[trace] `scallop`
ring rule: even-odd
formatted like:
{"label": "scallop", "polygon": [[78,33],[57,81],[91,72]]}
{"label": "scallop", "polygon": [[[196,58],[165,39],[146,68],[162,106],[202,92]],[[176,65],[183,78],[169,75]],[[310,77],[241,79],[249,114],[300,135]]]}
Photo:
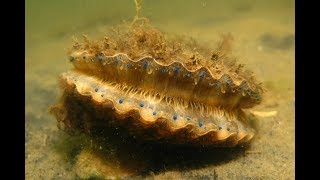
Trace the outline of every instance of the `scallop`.
{"label": "scallop", "polygon": [[87,39],[83,42],[72,47],[68,53],[74,68],[60,75],[59,80],[63,94],[60,101],[51,108],[51,112],[66,131],[72,132],[76,131],[89,132],[98,125],[102,130],[104,125],[112,121],[115,126],[121,126],[126,128],[128,132],[144,141],[156,141],[161,143],[203,145],[226,146],[234,146],[250,142],[253,138],[256,130],[252,126],[250,122],[251,115],[248,115],[245,109],[251,108],[261,102],[263,90],[261,83],[257,82],[252,74],[243,70],[243,66],[237,64],[226,50],[230,40],[229,36],[225,36],[221,44],[214,51],[201,47],[195,47],[186,40],[166,39],[164,33],[148,24],[140,24],[131,27],[129,31],[119,34],[114,38],[105,38],[101,41],[91,41]]}

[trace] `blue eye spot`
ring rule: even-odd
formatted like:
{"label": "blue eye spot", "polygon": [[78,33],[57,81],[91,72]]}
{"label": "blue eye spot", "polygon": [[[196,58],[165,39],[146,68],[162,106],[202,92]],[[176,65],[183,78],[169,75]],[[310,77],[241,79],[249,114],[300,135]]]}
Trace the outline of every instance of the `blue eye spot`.
{"label": "blue eye spot", "polygon": [[200,121],[199,123],[199,127],[202,127],[203,126],[203,122]]}
{"label": "blue eye spot", "polygon": [[216,86],[219,86],[220,84],[220,82],[216,82]]}
{"label": "blue eye spot", "polygon": [[192,119],[189,117],[187,117],[188,122],[190,120]]}
{"label": "blue eye spot", "polygon": [[164,68],[160,71],[163,73],[167,72],[166,71],[166,69]]}
{"label": "blue eye spot", "polygon": [[130,68],[131,65],[130,64],[126,64],[126,67],[127,69]]}
{"label": "blue eye spot", "polygon": [[177,120],[178,116],[177,118],[177,115],[174,115],[173,118],[175,120]]}
{"label": "blue eye spot", "polygon": [[120,62],[118,61],[120,60],[116,59],[114,60],[115,64],[118,64]]}
{"label": "blue eye spot", "polygon": [[205,73],[203,72],[201,72],[200,77],[203,78],[205,77]]}
{"label": "blue eye spot", "polygon": [[231,129],[232,128],[227,128],[227,131],[230,131]]}
{"label": "blue eye spot", "polygon": [[103,53],[100,53],[98,56],[98,60],[101,61],[103,58]]}
{"label": "blue eye spot", "polygon": [[85,59],[86,59],[86,53],[83,53],[82,58]]}
{"label": "blue eye spot", "polygon": [[174,70],[175,73],[178,73],[179,72],[179,68],[177,67],[175,67]]}
{"label": "blue eye spot", "polygon": [[245,90],[246,88],[246,83],[242,83],[240,87],[240,89]]}
{"label": "blue eye spot", "polygon": [[119,99],[119,102],[120,104],[123,103],[123,99]]}
{"label": "blue eye spot", "polygon": [[144,62],[144,66],[143,64],[144,68],[147,68],[148,64],[148,62]]}
{"label": "blue eye spot", "polygon": [[222,126],[219,126],[218,129],[221,130],[222,128]]}
{"label": "blue eye spot", "polygon": [[141,102],[139,105],[140,107],[144,107],[144,103]]}
{"label": "blue eye spot", "polygon": [[189,73],[186,74],[187,77],[191,77],[191,74]]}
{"label": "blue eye spot", "polygon": [[104,94],[101,94],[101,97],[104,97]]}
{"label": "blue eye spot", "polygon": [[98,88],[95,88],[95,92],[98,92]]}
{"label": "blue eye spot", "polygon": [[157,113],[155,111],[151,114],[156,115]]}

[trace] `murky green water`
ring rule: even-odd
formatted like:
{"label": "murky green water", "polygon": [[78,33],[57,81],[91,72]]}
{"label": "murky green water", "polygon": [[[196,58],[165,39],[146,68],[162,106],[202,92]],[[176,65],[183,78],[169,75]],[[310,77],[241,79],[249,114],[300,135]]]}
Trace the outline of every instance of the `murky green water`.
{"label": "murky green water", "polygon": [[[270,1],[239,0],[164,0],[158,1],[144,0],[143,4],[142,15],[150,19],[152,24],[165,32],[183,34],[194,37],[201,42],[213,45],[218,41],[221,33],[230,32],[234,35],[233,53],[238,57],[240,62],[256,73],[258,79],[263,81],[268,91],[264,102],[253,110],[266,112],[277,111],[277,116],[260,118],[261,128],[249,151],[241,153],[235,158],[217,161],[213,159],[196,161],[199,165],[191,166],[185,163],[173,162],[166,162],[165,167],[158,170],[151,169],[145,174],[135,174],[134,177],[141,178],[170,179],[204,179],[217,177],[221,179],[294,179],[294,93],[294,0]],[[135,13],[134,0],[70,0],[66,1],[28,0],[26,4],[26,122],[26,156],[26,179],[73,179],[86,177],[77,164],[76,160],[81,150],[90,140],[80,143],[82,139],[78,137],[70,137],[57,128],[55,119],[48,114],[48,107],[56,102],[59,97],[59,90],[57,84],[57,76],[71,67],[66,58],[66,49],[72,45],[72,37],[86,34],[93,39],[102,38],[106,28],[127,21],[131,21]],[[112,145],[113,150],[108,153],[123,152],[120,145]],[[111,172],[109,177],[122,177],[123,171]],[[112,163],[118,160],[113,155]],[[189,161],[187,157],[180,161]]]}

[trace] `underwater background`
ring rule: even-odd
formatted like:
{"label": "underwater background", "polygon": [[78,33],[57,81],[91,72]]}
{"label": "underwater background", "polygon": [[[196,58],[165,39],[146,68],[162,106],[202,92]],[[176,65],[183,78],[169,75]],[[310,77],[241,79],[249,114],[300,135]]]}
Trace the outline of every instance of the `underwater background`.
{"label": "underwater background", "polygon": [[[48,108],[57,102],[61,94],[58,85],[58,76],[72,67],[66,56],[66,50],[73,45],[73,37],[81,38],[81,34],[86,34],[91,39],[102,39],[107,28],[126,22],[131,22],[135,14],[135,5],[133,0],[70,0],[66,1],[58,0],[54,1],[44,0],[26,0],[26,8],[25,31],[26,35],[25,54],[26,62],[25,91],[25,155],[26,179],[82,179],[99,178],[112,179],[116,178],[181,179],[294,179],[294,145],[295,94],[294,83],[294,43],[295,35],[294,0],[227,0],[165,0],[157,1],[143,0],[141,15],[149,19],[152,25],[169,34],[181,34],[190,36],[200,42],[215,47],[216,42],[220,41],[221,34],[230,32],[234,38],[232,49],[233,54],[238,58],[238,62],[243,64],[255,73],[258,80],[262,81],[267,90],[261,105],[254,107],[253,111],[266,112],[273,112],[273,116],[259,117],[259,131],[249,149],[243,150],[238,148],[218,149],[189,152],[170,150],[156,150],[151,147],[130,147],[130,143],[116,137],[107,142],[102,146],[96,147],[90,138],[82,135],[71,136],[58,129],[56,119],[48,113]],[[101,150],[99,157],[90,152],[97,150]]]}

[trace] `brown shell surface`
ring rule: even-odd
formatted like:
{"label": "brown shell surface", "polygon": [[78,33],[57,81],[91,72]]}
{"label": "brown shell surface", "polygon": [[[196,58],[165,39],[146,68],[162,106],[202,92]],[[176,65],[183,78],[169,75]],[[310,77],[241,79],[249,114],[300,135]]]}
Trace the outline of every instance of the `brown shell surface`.
{"label": "brown shell surface", "polygon": [[[228,43],[228,39],[224,39],[218,49],[212,53],[199,45],[187,43],[183,40],[171,41],[166,40],[162,33],[150,26],[138,26],[123,35],[119,34],[112,40],[106,38],[101,42],[90,42],[87,38],[83,44],[77,43],[69,52],[69,57],[75,68],[61,75],[60,80],[64,94],[60,103],[51,110],[58,120],[64,124],[67,129],[81,129],[85,131],[88,124],[102,124],[108,121],[115,121],[120,123],[130,122],[127,128],[129,132],[143,139],[176,144],[190,144],[232,146],[250,141],[256,131],[250,126],[249,119],[242,109],[253,107],[261,102],[262,87],[256,82],[251,73],[242,70],[242,65],[236,65],[223,50]],[[195,45],[199,51],[193,53]]]}

